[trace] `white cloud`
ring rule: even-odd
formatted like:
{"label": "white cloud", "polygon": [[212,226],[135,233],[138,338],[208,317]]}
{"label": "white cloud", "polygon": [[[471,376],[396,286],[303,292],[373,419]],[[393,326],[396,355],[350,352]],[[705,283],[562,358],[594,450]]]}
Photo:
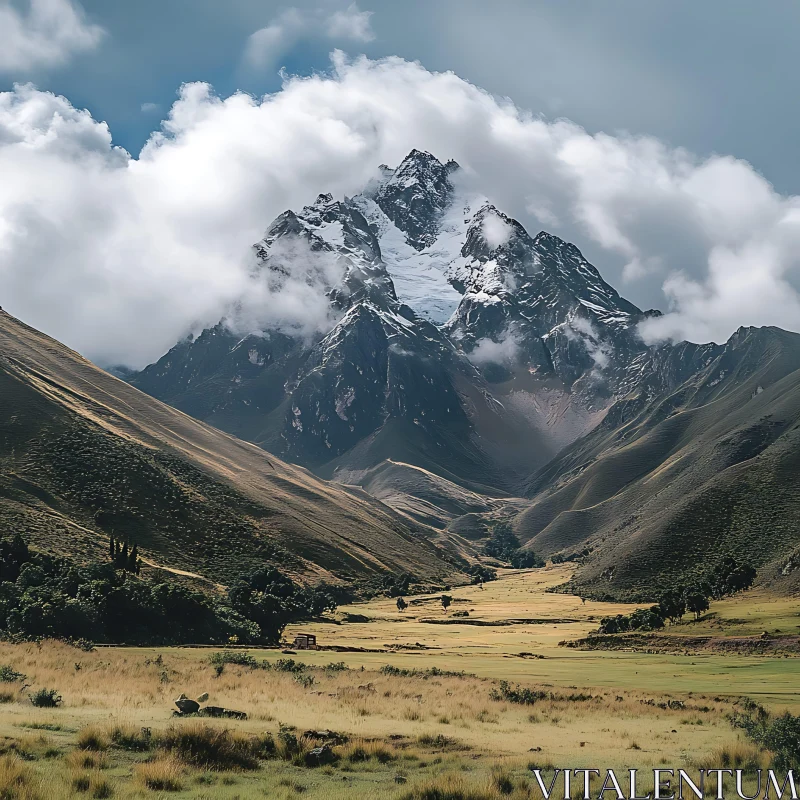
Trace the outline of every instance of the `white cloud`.
{"label": "white cloud", "polygon": [[568,339],[582,341],[587,353],[594,363],[595,374],[604,369],[609,365],[612,353],[612,347],[607,343],[602,341],[590,320],[576,315],[564,327],[564,332]]}
{"label": "white cloud", "polygon": [[235,332],[244,335],[270,329],[274,329],[289,335],[307,338],[318,332],[329,330],[338,318],[326,293],[340,282],[344,270],[339,255],[330,251],[314,251],[305,239],[285,238],[281,237],[270,246],[267,265],[260,265],[252,272],[245,291],[226,318],[227,325]]}
{"label": "white cloud", "polygon": [[251,34],[246,43],[244,55],[244,63],[252,69],[265,69],[276,64],[278,58],[291,48],[303,32],[309,27],[310,21],[299,9],[289,8],[283,12],[268,25]]}
{"label": "white cloud", "polygon": [[477,341],[475,347],[469,355],[470,361],[477,365],[483,365],[491,363],[498,364],[509,363],[513,362],[519,351],[519,345],[513,336],[509,335],[498,343],[490,339],[486,338]]}
{"label": "white cloud", "polygon": [[482,224],[482,232],[487,244],[493,249],[497,248],[507,243],[511,236],[512,232],[511,225],[498,215],[493,213],[488,213],[484,218]]}
{"label": "white cloud", "polygon": [[355,1],[345,9],[334,12],[327,20],[327,35],[332,39],[350,39],[356,41],[368,42],[374,40],[375,35],[371,27],[371,18],[373,11],[360,11]]}
{"label": "white cloud", "polygon": [[[668,314],[646,325],[647,337],[667,336],[722,340],[740,325],[776,324],[800,330],[800,198],[779,196],[748,164],[729,157],[701,159],[650,138],[593,136],[569,121],[546,122],[493,97],[451,73],[433,73],[401,59],[348,61],[337,53],[332,74],[287,79],[279,92],[259,99],[241,93],[219,99],[206,84],[185,84],[166,121],[136,159],[113,145],[108,128],[62,98],[22,85],[0,98],[0,305],[99,362],[140,366],[159,357],[185,333],[216,322],[236,304],[264,324],[274,321],[299,327],[325,324],[317,314],[290,313],[272,289],[254,282],[250,249],[277,213],[311,202],[320,190],[348,196],[360,190],[381,163],[397,164],[414,146],[462,163],[464,176],[498,207],[531,227],[537,224],[528,208],[546,208],[563,224],[555,233],[605,252],[620,265],[637,263],[647,279],[664,283]],[[292,302],[313,308],[319,290]]]}
{"label": "white cloud", "polygon": [[348,40],[366,42],[372,41],[375,37],[371,27],[371,11],[360,11],[355,2],[345,8],[330,12],[319,9],[304,12],[294,7],[286,9],[266,26],[251,34],[246,42],[243,62],[248,68],[261,70],[276,66],[279,58],[291,49],[301,37],[326,37],[331,40],[338,41]]}
{"label": "white cloud", "polygon": [[158,112],[162,109],[159,104],[151,102],[146,102],[141,104],[140,109],[142,113],[147,114],[153,114]]}
{"label": "white cloud", "polygon": [[9,0],[0,0],[0,72],[21,72],[26,70],[63,64],[74,54],[94,49],[98,45],[104,34],[103,28],[86,22],[81,6],[71,0],[28,0],[23,12]]}

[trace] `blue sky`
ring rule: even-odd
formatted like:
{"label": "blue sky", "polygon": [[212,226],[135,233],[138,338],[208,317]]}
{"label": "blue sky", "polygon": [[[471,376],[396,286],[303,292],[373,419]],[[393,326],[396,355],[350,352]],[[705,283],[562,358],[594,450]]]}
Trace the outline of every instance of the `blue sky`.
{"label": "blue sky", "polygon": [[[800,192],[800,161],[794,154],[800,135],[800,116],[796,101],[800,79],[795,52],[800,31],[800,2],[779,0],[756,4],[739,0],[602,1],[468,0],[363,0],[361,10],[370,12],[374,41],[331,40],[311,33],[297,38],[281,55],[279,65],[298,73],[327,68],[331,46],[375,57],[395,54],[420,61],[431,70],[451,70],[493,93],[510,96],[518,105],[551,117],[564,115],[592,131],[649,133],[698,153],[731,153],[750,162],[782,192]],[[160,119],[157,109],[143,114],[141,104],[156,103],[163,111],[173,102],[178,85],[186,81],[209,81],[223,95],[239,89],[256,93],[275,91],[281,85],[276,69],[242,70],[241,60],[247,37],[292,6],[307,14],[318,8],[346,7],[346,3],[260,0],[139,0],[135,3],[83,0],[86,16],[108,32],[95,50],[77,55],[67,65],[9,71],[1,78],[6,89],[15,80],[32,80],[41,88],[65,94],[76,105],[88,107],[96,118],[108,121],[117,142],[135,154]]]}
{"label": "blue sky", "polygon": [[[249,285],[251,247],[276,215],[328,191],[339,197],[360,191],[381,163],[396,164],[414,147],[459,161],[475,190],[536,233],[541,228],[574,242],[620,292],[641,307],[666,311],[648,337],[723,342],[738,326],[774,324],[800,331],[800,118],[795,50],[800,28],[800,2],[780,0],[758,5],[742,0],[481,0],[293,0],[288,3],[248,0],[0,0],[0,305],[101,363],[140,366],[156,359],[186,333],[218,321]],[[259,310],[269,322],[270,299]]]}

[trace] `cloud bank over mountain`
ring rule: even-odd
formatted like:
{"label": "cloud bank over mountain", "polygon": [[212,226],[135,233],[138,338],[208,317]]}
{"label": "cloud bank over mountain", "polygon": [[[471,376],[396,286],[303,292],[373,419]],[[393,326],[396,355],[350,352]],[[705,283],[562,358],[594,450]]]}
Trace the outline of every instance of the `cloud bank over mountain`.
{"label": "cloud bank over mountain", "polygon": [[[220,99],[206,83],[184,84],[166,120],[136,158],[114,146],[109,128],[63,98],[23,85],[0,95],[0,305],[101,363],[141,366],[156,358],[184,335],[214,323],[245,297],[260,296],[258,324],[287,317],[281,296],[258,283],[251,246],[280,211],[310,203],[321,189],[339,196],[358,192],[373,176],[377,163],[397,164],[414,146],[461,163],[463,180],[480,187],[492,202],[533,230],[544,228],[593,250],[609,281],[624,277],[626,294],[634,300],[648,287],[663,286],[665,316],[647,321],[644,336],[723,341],[737,326],[770,324],[800,330],[800,199],[780,195],[747,163],[726,155],[702,159],[651,138],[591,134],[567,120],[547,122],[448,73],[434,73],[399,58],[349,60],[335,52],[330,74],[286,79],[281,91],[258,99],[241,93]],[[313,303],[303,299],[295,307],[313,309],[310,319],[293,319],[298,326],[314,327]]]}

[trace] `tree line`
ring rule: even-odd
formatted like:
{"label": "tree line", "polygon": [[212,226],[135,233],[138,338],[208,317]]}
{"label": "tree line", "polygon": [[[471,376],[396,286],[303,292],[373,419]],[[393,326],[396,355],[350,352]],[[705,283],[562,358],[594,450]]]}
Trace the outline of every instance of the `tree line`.
{"label": "tree line", "polygon": [[709,609],[711,600],[718,600],[744,590],[752,586],[756,576],[755,568],[732,557],[726,557],[707,572],[705,576],[682,587],[670,589],[661,594],[656,604],[647,609],[639,609],[629,615],[620,615],[602,618],[599,632],[606,634],[634,631],[651,631],[664,627],[667,621],[673,624],[681,620],[687,612],[692,612],[697,620],[703,612]]}
{"label": "tree line", "polygon": [[0,635],[18,639],[56,638],[107,643],[151,644],[224,643],[232,639],[248,644],[278,644],[286,626],[293,622],[316,617],[337,607],[340,591],[333,586],[302,587],[276,569],[266,567],[241,576],[223,594],[211,595],[175,583],[159,582],[142,575],[138,547],[115,541],[109,543],[109,562],[83,564],[29,548],[22,536],[17,533],[0,537]]}

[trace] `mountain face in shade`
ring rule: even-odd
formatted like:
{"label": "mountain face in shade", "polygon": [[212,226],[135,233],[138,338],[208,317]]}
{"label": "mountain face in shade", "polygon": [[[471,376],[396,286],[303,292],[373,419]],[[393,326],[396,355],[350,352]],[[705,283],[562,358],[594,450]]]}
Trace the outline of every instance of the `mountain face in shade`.
{"label": "mountain face in shade", "polygon": [[388,459],[418,466],[455,482],[498,493],[516,492],[532,471],[549,461],[561,447],[595,425],[616,397],[642,383],[653,355],[635,332],[645,314],[611,288],[574,246],[544,232],[532,237],[521,224],[460,186],[458,165],[415,150],[395,169],[384,167],[360,195],[339,200],[322,193],[311,206],[280,214],[254,249],[258,273],[275,298],[287,281],[298,280],[318,288],[327,305],[327,324],[312,335],[286,327],[272,307],[270,322],[260,323],[260,310],[246,303],[215,327],[182,342],[132,380],[136,386],[212,424],[325,475],[350,479]]}
{"label": "mountain face in shade", "polygon": [[774,591],[795,593],[800,585],[800,378],[800,336],[775,328],[741,328],[723,345],[683,345],[656,355],[650,366],[669,372],[676,388],[655,395],[650,387],[617,401],[597,428],[572,444],[533,477],[527,489],[530,505],[514,522],[519,537],[538,553],[567,555],[588,547],[591,553],[574,580],[577,590],[590,595],[638,598],[652,598],[654,581],[664,587],[690,578],[726,555],[758,566],[762,582],[768,582]]}
{"label": "mountain face in shade", "polygon": [[[485,537],[491,519],[511,518],[522,543],[545,556],[591,550],[574,581],[583,592],[643,598],[658,579],[676,580],[691,572],[699,558],[746,554],[783,586],[793,585],[791,564],[800,563],[800,500],[794,500],[798,380],[800,337],[773,329],[742,329],[725,345],[684,343],[647,346],[638,335],[639,322],[658,311],[643,311],[619,295],[573,245],[545,232],[534,234],[463,184],[458,165],[413,150],[395,170],[384,166],[361,194],[340,200],[321,194],[311,206],[279,215],[255,249],[256,271],[273,299],[298,282],[315,290],[324,320],[310,333],[280,318],[280,302],[264,309],[244,299],[226,320],[177,345],[161,359],[131,379],[137,387],[209,423],[328,478],[365,487],[407,519],[463,541]],[[774,508],[799,524],[787,527],[773,513]]]}

